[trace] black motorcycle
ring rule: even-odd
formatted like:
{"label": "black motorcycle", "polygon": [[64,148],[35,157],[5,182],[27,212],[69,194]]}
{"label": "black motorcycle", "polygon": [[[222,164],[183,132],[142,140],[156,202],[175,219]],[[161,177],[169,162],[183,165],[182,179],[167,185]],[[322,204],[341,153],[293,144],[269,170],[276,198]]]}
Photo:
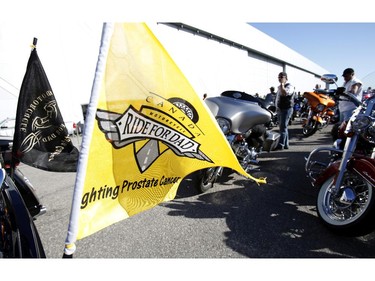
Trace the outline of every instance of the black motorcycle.
{"label": "black motorcycle", "polygon": [[11,137],[0,137],[0,183],[1,187],[0,198],[0,258],[44,258],[46,257],[42,243],[36,227],[34,221],[36,217],[46,212],[46,208],[40,203],[30,182],[12,162],[12,157],[11,146],[13,141]]}

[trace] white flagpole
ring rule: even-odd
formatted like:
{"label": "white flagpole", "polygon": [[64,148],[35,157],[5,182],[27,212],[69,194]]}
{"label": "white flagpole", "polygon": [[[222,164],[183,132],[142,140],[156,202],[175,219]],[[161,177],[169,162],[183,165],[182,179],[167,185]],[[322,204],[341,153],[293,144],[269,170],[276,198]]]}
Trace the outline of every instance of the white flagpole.
{"label": "white flagpole", "polygon": [[105,72],[107,55],[113,30],[113,24],[105,23],[103,25],[101,42],[97,65],[89,104],[86,112],[85,127],[78,164],[74,190],[67,236],[65,241],[64,256],[62,257],[71,257],[75,251],[76,247],[75,245],[78,228],[78,220],[85,179],[89,152],[95,120],[95,116],[100,92],[102,78]]}

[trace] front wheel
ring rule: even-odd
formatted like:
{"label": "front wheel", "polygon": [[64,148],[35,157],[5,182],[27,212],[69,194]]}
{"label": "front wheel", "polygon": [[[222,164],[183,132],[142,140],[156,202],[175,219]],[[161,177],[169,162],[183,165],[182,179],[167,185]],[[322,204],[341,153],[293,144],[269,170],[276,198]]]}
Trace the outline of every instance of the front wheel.
{"label": "front wheel", "polygon": [[318,131],[319,124],[316,120],[310,119],[308,120],[307,120],[306,124],[303,125],[303,132],[302,132],[305,137],[307,137],[311,136],[316,133],[317,129]]}
{"label": "front wheel", "polygon": [[317,209],[318,215],[324,224],[333,231],[343,235],[358,236],[367,234],[375,228],[375,202],[375,196],[373,188],[370,183],[365,180],[354,171],[347,171],[344,176],[340,190],[336,195],[332,190],[334,177],[329,178],[320,188],[317,200]]}
{"label": "front wheel", "polygon": [[218,175],[218,171],[219,167],[214,167],[205,169],[201,172],[201,176],[199,184],[199,190],[201,193],[205,193],[206,192],[213,187]]}

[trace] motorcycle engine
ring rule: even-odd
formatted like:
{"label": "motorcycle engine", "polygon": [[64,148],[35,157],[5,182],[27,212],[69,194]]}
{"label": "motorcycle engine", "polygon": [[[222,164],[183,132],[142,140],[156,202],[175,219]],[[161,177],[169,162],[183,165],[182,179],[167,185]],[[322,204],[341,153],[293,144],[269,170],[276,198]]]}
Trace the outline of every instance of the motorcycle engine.
{"label": "motorcycle engine", "polygon": [[236,156],[239,157],[239,158],[247,161],[256,160],[258,154],[253,147],[249,148],[247,143],[244,141],[240,142],[237,142],[232,145],[232,148]]}

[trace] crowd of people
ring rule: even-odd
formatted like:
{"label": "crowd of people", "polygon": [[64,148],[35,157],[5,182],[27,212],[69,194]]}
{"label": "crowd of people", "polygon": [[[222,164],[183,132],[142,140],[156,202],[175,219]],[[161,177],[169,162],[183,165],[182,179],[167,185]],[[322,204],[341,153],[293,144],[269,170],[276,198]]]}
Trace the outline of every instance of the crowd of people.
{"label": "crowd of people", "polygon": [[[289,149],[289,133],[288,126],[293,113],[294,102],[296,95],[294,86],[288,81],[288,76],[286,72],[279,72],[278,78],[279,84],[276,91],[274,87],[270,87],[270,92],[265,97],[265,102],[273,102],[275,105],[278,119],[280,138],[277,150]],[[354,68],[346,68],[342,74],[345,83],[342,85],[347,93],[350,93],[357,97],[359,101],[363,100],[362,82],[355,76]],[[339,123],[348,120],[356,106],[352,101],[340,101],[338,106],[340,114]],[[367,91],[369,95],[373,94],[370,87]]]}
{"label": "crowd of people", "polygon": [[[273,101],[276,107],[276,111],[278,116],[280,138],[277,150],[289,149],[289,132],[288,127],[293,111],[295,92],[294,86],[288,82],[288,77],[286,72],[280,72],[278,76],[279,85],[278,85],[276,93],[274,87],[270,87],[270,93],[266,95],[265,100],[268,101]],[[346,68],[343,72],[342,76],[344,80],[343,88],[345,88],[345,92],[353,94],[360,102],[364,98],[362,97],[363,93],[362,88],[363,83],[355,76],[355,72],[353,68]],[[352,113],[356,106],[352,101],[339,101],[339,107],[340,117],[339,121],[340,123],[347,120],[351,117]]]}
{"label": "crowd of people", "polygon": [[[266,103],[273,102],[278,118],[278,123],[280,136],[279,143],[276,149],[277,150],[289,149],[289,131],[288,127],[291,122],[290,121],[292,117],[295,98],[300,97],[300,93],[296,94],[294,85],[288,81],[288,76],[286,72],[280,72],[277,77],[278,81],[278,85],[276,89],[273,86],[269,88],[270,92],[266,95],[264,99]],[[342,74],[344,81],[343,87],[347,93],[350,93],[357,97],[359,101],[363,101],[363,93],[362,89],[363,83],[355,76],[355,72],[353,68],[346,68]],[[348,120],[351,116],[353,111],[356,107],[354,103],[350,101],[339,101],[339,108],[340,116],[339,123]],[[374,92],[370,87],[366,93],[373,94]],[[207,98],[206,92],[203,96],[203,100]],[[320,85],[316,85],[316,88],[320,88]],[[256,94],[254,95],[258,97],[260,95]]]}

